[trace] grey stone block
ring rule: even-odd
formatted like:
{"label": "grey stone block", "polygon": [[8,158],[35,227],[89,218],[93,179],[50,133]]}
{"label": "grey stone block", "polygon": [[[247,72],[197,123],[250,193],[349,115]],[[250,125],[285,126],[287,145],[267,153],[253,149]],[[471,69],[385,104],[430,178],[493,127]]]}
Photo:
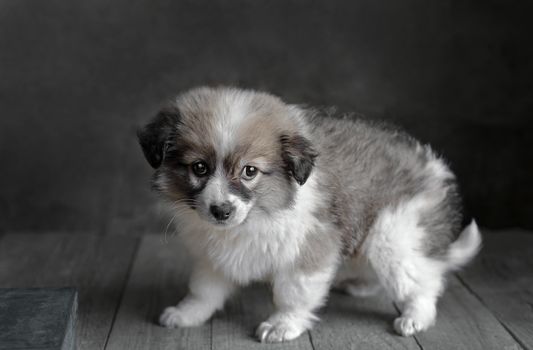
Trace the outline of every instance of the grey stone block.
{"label": "grey stone block", "polygon": [[70,350],[75,348],[75,328],[77,304],[77,291],[73,288],[38,288],[33,289],[0,289],[0,349],[25,349]]}

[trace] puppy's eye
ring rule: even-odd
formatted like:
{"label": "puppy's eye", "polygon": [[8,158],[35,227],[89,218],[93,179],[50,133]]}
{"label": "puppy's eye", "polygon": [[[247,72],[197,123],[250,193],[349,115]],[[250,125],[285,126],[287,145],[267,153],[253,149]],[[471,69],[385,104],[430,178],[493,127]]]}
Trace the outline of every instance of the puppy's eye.
{"label": "puppy's eye", "polygon": [[203,176],[207,175],[208,170],[207,165],[205,162],[202,161],[198,161],[192,164],[192,169],[195,175],[199,177],[203,177]]}
{"label": "puppy's eye", "polygon": [[248,165],[243,168],[242,175],[241,175],[243,179],[247,180],[251,180],[252,179],[257,175],[258,171],[258,170],[256,167]]}

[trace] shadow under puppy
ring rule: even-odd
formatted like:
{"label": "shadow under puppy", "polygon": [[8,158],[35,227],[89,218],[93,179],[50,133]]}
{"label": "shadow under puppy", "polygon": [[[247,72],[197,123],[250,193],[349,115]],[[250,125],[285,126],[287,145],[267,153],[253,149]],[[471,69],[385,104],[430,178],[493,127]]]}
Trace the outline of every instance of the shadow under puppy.
{"label": "shadow under puppy", "polygon": [[222,87],[193,89],[178,96],[137,134],[149,164],[154,168],[153,185],[173,205],[180,236],[194,257],[189,293],[178,305],[166,308],[159,319],[165,327],[183,327],[199,325],[209,319],[237,287],[259,280],[271,281],[276,312],[257,327],[256,335],[263,342],[279,342],[294,339],[311,327],[316,318],[313,312],[323,304],[332,285],[340,286],[354,296],[370,295],[383,288],[401,308],[401,315],[394,322],[394,329],[401,335],[410,336],[431,326],[436,319],[436,302],[444,287],[446,273],[465,265],[479,250],[481,237],[474,221],[461,232],[460,200],[454,175],[443,160],[436,156],[431,149],[399,130],[345,116],[338,117],[314,110],[286,104],[278,98],[266,93]]}

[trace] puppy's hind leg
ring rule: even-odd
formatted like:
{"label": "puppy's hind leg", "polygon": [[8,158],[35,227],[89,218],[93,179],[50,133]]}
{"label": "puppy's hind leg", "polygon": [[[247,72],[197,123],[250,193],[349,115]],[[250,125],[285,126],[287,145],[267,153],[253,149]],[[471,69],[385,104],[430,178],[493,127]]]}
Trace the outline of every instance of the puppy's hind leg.
{"label": "puppy's hind leg", "polygon": [[435,322],[437,312],[436,307],[437,300],[441,293],[443,288],[443,278],[444,270],[441,264],[437,261],[424,257],[413,252],[413,256],[408,259],[404,258],[396,260],[392,259],[388,261],[388,266],[381,265],[377,272],[380,279],[385,289],[400,308],[401,314],[394,322],[394,328],[397,333],[404,336],[410,336],[427,329],[432,326]]}
{"label": "puppy's hind leg", "polygon": [[432,326],[435,322],[437,312],[436,309],[436,304],[438,296],[438,293],[426,292],[414,292],[405,300],[401,304],[401,316],[395,319],[393,325],[396,332],[403,336],[410,336],[427,329]]}
{"label": "puppy's hind leg", "polygon": [[458,239],[449,246],[447,255],[440,260],[434,259],[420,255],[413,259],[413,265],[404,266],[397,275],[397,280],[392,283],[402,285],[402,277],[410,273],[409,277],[415,281],[408,289],[401,291],[396,288],[391,288],[396,300],[401,302],[402,315],[394,321],[394,328],[399,334],[407,336],[426,329],[434,323],[436,315],[436,302],[444,287],[444,275],[446,271],[457,269],[473,258],[480,248],[481,237],[474,221],[461,233]]}
{"label": "puppy's hind leg", "polygon": [[389,208],[382,212],[371,229],[370,233],[364,248],[364,252],[383,287],[401,309],[401,316],[394,321],[394,328],[400,335],[409,336],[425,330],[434,324],[436,317],[436,302],[443,289],[443,277],[446,270],[446,263],[425,256],[421,247],[421,243],[425,236],[424,228],[418,225],[418,213],[419,205],[415,202],[406,202],[393,209]]}

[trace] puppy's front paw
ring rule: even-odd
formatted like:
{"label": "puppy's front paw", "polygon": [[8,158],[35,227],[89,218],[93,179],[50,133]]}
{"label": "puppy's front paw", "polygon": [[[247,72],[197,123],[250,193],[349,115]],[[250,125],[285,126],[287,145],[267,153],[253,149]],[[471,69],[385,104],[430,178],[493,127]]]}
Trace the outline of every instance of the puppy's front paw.
{"label": "puppy's front paw", "polygon": [[256,331],[256,334],[259,340],[263,343],[277,343],[292,340],[298,337],[305,329],[297,326],[288,322],[281,321],[273,324],[267,321],[260,324]]}
{"label": "puppy's front paw", "polygon": [[160,316],[159,321],[160,325],[168,328],[187,327],[198,326],[202,324],[210,318],[216,310],[216,307],[212,304],[205,300],[186,297],[176,306],[167,307]]}
{"label": "puppy's front paw", "polygon": [[184,313],[180,311],[177,307],[172,306],[164,309],[163,313],[160,315],[159,322],[160,325],[169,328],[185,327],[187,322],[184,319]]}
{"label": "puppy's front paw", "polygon": [[159,319],[159,323],[163,326],[168,328],[189,327],[201,325],[209,317],[205,315],[205,310],[200,308],[182,307],[179,305],[176,307],[173,306],[165,308]]}
{"label": "puppy's front paw", "polygon": [[394,328],[396,332],[400,335],[405,336],[411,336],[421,331],[425,328],[422,323],[412,318],[403,316],[395,319],[394,324]]}

